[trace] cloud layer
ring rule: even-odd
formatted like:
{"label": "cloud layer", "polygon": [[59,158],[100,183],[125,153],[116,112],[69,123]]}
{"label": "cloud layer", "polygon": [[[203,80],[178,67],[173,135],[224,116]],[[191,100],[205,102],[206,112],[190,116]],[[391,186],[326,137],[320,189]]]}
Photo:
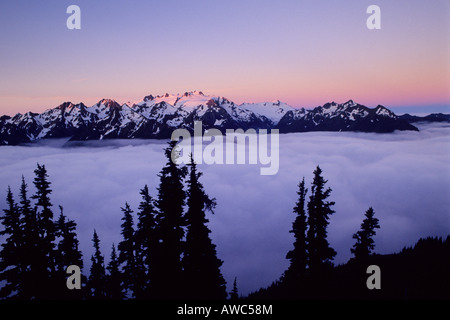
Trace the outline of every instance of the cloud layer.
{"label": "cloud layer", "polygon": [[[359,229],[365,210],[372,205],[381,225],[375,238],[377,253],[391,253],[413,244],[421,236],[443,236],[450,233],[450,168],[450,127],[441,125],[420,126],[421,132],[400,132],[392,134],[338,133],[318,132],[280,135],[280,165],[278,175],[262,177],[259,165],[198,165],[203,172],[202,181],[208,194],[216,198],[218,204],[214,215],[209,215],[211,234],[220,258],[224,261],[222,271],[230,288],[234,278],[238,277],[238,286],[241,293],[245,294],[268,285],[279,277],[289,264],[284,255],[292,248],[293,236],[289,232],[294,216],[292,210],[297,200],[297,185],[304,175],[308,188],[312,180],[312,172],[318,164],[323,170],[323,175],[332,189],[331,200],[336,202],[328,230],[330,244],[338,252],[334,263],[345,263],[350,257],[350,249],[353,244],[352,234]],[[91,241],[94,227],[100,236],[102,252],[108,262],[112,243],[120,242],[121,207],[127,202],[136,210],[140,199],[139,190],[147,183],[154,197],[159,181],[157,175],[165,162],[163,151],[166,141],[132,141],[87,142],[75,147],[61,147],[64,141],[55,141],[50,145],[26,147],[0,147],[0,207],[5,208],[6,189],[9,184],[17,196],[22,173],[28,184],[30,193],[34,192],[33,180],[36,163],[45,164],[53,187],[52,201],[54,205],[62,205],[67,216],[78,223],[77,231],[85,261],[84,271],[88,272],[93,251]]]}

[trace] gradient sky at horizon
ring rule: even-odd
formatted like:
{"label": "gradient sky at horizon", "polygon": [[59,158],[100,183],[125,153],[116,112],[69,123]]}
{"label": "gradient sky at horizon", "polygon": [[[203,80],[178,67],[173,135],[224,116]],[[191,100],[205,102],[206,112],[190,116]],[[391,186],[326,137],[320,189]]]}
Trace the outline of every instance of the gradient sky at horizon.
{"label": "gradient sky at horizon", "polygon": [[[237,103],[281,100],[295,107],[311,108],[329,101],[344,102],[350,99],[370,107],[376,106],[420,108],[424,111],[450,105],[450,2],[445,0],[422,1],[417,0],[311,1],[288,0],[276,1],[261,0],[191,1],[57,0],[42,1],[6,0],[0,2],[0,115],[29,111],[40,112],[66,101],[93,105],[102,98],[113,98],[120,103],[140,101],[147,94],[181,93],[198,89],[207,94],[223,96]],[[381,30],[368,30],[366,9],[371,3],[381,7]],[[81,30],[68,30],[66,7],[76,3],[81,9]]]}

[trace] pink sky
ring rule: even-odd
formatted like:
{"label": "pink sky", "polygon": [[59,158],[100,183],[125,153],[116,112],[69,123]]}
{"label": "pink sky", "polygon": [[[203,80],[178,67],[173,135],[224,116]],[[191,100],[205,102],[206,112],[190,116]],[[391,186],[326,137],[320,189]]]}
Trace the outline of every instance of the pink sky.
{"label": "pink sky", "polygon": [[381,30],[369,30],[366,26],[368,1],[325,1],[318,3],[307,1],[214,1],[194,0],[188,3],[174,0],[157,3],[142,3],[125,6],[121,1],[78,1],[82,14],[82,30],[67,30],[65,23],[68,15],[64,12],[68,3],[18,0],[0,3],[0,29],[9,31],[0,35],[2,46],[0,54],[0,113],[12,115],[29,111],[39,112],[56,106],[65,101],[82,102],[89,106],[104,98],[112,98],[121,103],[138,101],[148,94],[181,93],[187,91],[200,90],[209,95],[225,96],[236,103],[281,100],[295,107],[311,108],[331,101],[344,102],[350,99],[371,107],[381,104],[389,107],[412,106],[450,106],[449,1],[437,0],[431,5],[423,0],[377,1],[381,9]]}

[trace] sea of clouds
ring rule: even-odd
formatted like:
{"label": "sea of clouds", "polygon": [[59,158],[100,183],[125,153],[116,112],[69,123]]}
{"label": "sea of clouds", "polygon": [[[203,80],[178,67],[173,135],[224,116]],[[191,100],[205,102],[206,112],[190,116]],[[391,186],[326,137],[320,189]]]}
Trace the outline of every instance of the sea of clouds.
{"label": "sea of clouds", "polygon": [[[330,201],[336,201],[328,230],[328,240],[337,253],[335,264],[345,263],[351,257],[350,250],[354,242],[351,235],[359,229],[366,210],[372,205],[381,226],[375,237],[377,253],[393,253],[413,244],[421,237],[450,235],[450,124],[421,124],[418,132],[396,132],[391,134],[319,132],[284,134],[280,135],[279,170],[276,175],[268,176],[260,175],[260,165],[199,165],[199,170],[204,172],[202,179],[206,192],[217,200],[215,215],[209,214],[211,237],[216,245],[219,258],[224,261],[222,271],[230,289],[235,276],[242,295],[268,285],[279,278],[288,265],[285,255],[292,248],[293,236],[289,231],[295,216],[292,210],[297,200],[298,183],[305,177],[306,185],[310,187],[314,170],[319,164],[331,190]],[[159,182],[158,173],[166,162],[163,151],[168,141],[157,140],[99,141],[71,144],[62,139],[23,146],[0,146],[0,209],[6,208],[6,191],[9,184],[17,197],[22,174],[28,184],[30,196],[35,191],[33,181],[36,163],[45,164],[49,174],[53,192],[51,198],[55,208],[55,215],[59,214],[58,205],[63,205],[65,215],[77,222],[77,231],[85,261],[84,273],[88,273],[93,252],[91,239],[95,228],[100,238],[102,252],[108,264],[112,244],[120,242],[121,208],[127,202],[136,211],[140,200],[139,190],[147,183],[152,195],[156,198]]]}

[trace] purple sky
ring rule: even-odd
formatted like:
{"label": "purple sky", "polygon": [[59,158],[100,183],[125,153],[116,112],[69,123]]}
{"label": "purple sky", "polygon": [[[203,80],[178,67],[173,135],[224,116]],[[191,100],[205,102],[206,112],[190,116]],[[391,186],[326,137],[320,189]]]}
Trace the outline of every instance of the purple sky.
{"label": "purple sky", "polygon": [[[311,108],[329,101],[344,102],[351,99],[371,107],[381,104],[390,107],[417,106],[433,111],[450,104],[449,80],[450,6],[447,0],[436,0],[431,3],[419,0],[378,1],[289,1],[240,0],[214,1],[158,1],[90,0],[64,1],[60,0],[17,1],[0,1],[0,114],[34,111],[39,112],[56,106],[65,101],[82,102],[90,106],[106,96],[121,103],[138,101],[148,94],[180,93],[199,89],[207,94],[224,96],[238,103],[281,100],[294,106]],[[381,9],[381,30],[370,30],[366,27],[367,7],[376,3]],[[68,30],[66,9],[71,3],[81,7],[81,30]]]}

